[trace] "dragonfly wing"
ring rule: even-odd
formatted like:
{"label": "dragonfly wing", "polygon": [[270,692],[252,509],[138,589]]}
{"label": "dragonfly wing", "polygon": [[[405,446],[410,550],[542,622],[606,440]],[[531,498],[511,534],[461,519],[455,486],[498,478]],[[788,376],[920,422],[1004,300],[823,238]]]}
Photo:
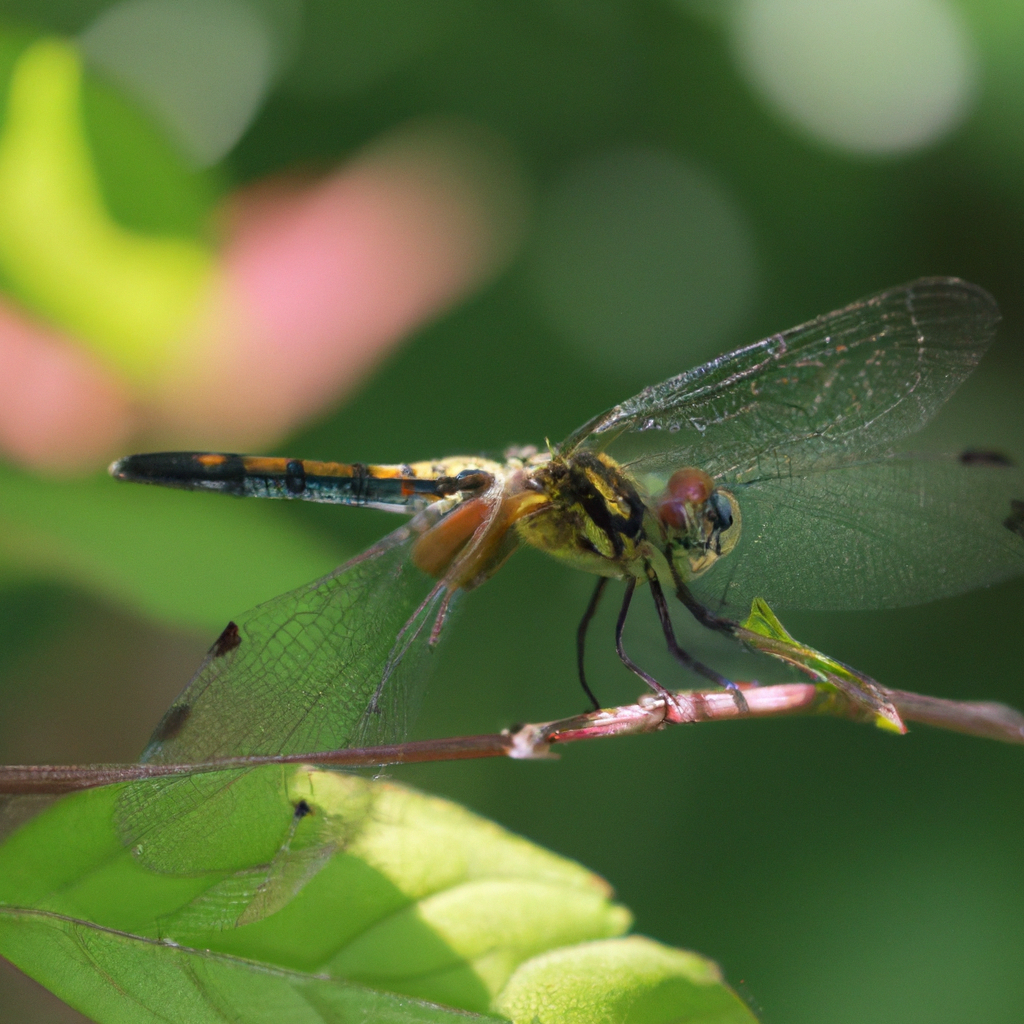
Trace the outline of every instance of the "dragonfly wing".
{"label": "dragonfly wing", "polygon": [[357,832],[372,809],[371,797],[324,806],[305,802],[313,797],[300,767],[271,765],[141,781],[125,786],[117,802],[117,824],[123,841],[149,870],[179,875],[216,876],[190,901],[161,920],[161,934],[175,936],[228,928],[272,914],[283,907]]}
{"label": "dragonfly wing", "polygon": [[952,595],[1012,577],[1024,571],[1024,474],[1010,466],[966,465],[958,459],[891,457],[877,461],[783,476],[771,476],[734,487],[743,517],[738,546],[691,586],[710,606],[745,612],[756,595],[778,608],[851,609],[903,606]]}
{"label": "dragonfly wing", "polygon": [[992,340],[999,313],[993,299],[978,287],[956,279],[934,277],[891,289],[729,354],[645,390],[582,426],[560,448],[564,455],[581,446],[606,448],[637,472],[658,472],[691,465],[701,467],[719,480],[729,482],[763,474],[765,465],[783,464],[794,469],[889,449],[898,439],[922,427],[971,372]]}
{"label": "dragonfly wing", "polygon": [[[310,752],[344,747],[360,741],[368,730],[378,737],[399,737],[406,723],[400,718],[386,722],[374,699],[387,687],[404,684],[407,691],[420,689],[427,669],[423,630],[429,635],[432,608],[443,598],[443,587],[412,564],[408,549],[415,532],[404,526],[324,578],[259,605],[227,627],[192,680],[158,726],[141,760],[152,763],[196,763],[222,757]],[[388,700],[386,707],[407,709],[409,700]]]}
{"label": "dragonfly wing", "polygon": [[[142,759],[151,763],[199,763],[221,757],[311,752],[400,739],[427,675],[439,612],[449,610],[447,588],[412,565],[408,548],[415,533],[406,525],[324,578],[252,609],[222,634],[194,678],[160,723]],[[240,856],[236,818],[243,807],[250,813],[280,813],[279,781],[291,770],[283,767],[278,773],[242,768],[149,780],[125,787],[117,811],[120,835],[152,870],[188,874],[227,870],[261,861]],[[246,908],[240,893],[252,888],[252,899],[268,903],[268,881],[291,857],[279,852],[263,873],[249,869],[227,883],[236,916]]]}

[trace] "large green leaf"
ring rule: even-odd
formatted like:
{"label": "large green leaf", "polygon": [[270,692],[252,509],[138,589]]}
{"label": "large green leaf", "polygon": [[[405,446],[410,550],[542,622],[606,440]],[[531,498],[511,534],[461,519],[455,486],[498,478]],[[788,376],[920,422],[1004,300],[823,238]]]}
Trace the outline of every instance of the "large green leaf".
{"label": "large green leaf", "polygon": [[[160,801],[132,800],[133,792],[161,785],[151,782],[95,790],[62,799],[0,846],[0,953],[97,1021],[249,1021],[437,1020],[463,1013],[499,1013],[515,1021],[685,1021],[748,1024],[753,1019],[708,960],[642,939],[616,940],[630,925],[630,913],[612,901],[607,883],[578,865],[535,846],[455,805],[396,785],[312,769],[273,767],[223,775],[227,812],[219,819],[203,818],[203,832],[191,832],[185,819],[159,820]],[[186,873],[157,872],[121,840],[128,814],[144,806],[168,836],[179,836]]]}
{"label": "large green leaf", "polygon": [[749,1024],[754,1020],[750,1010],[722,982],[721,973],[711,961],[691,952],[668,948],[640,935],[551,951],[526,962],[517,970],[495,1002],[495,1009],[513,1020],[541,1024],[589,1024],[624,1021],[634,1024]]}
{"label": "large green leaf", "polygon": [[258,1024],[326,1024],[365,1020],[389,1024],[416,1024],[484,1018],[318,976],[279,969],[221,954],[169,945],[47,913],[0,913],[0,941],[10,959],[19,965],[32,964],[35,978],[97,1021],[119,1024],[178,1021],[190,1024],[222,1024],[226,1020]]}

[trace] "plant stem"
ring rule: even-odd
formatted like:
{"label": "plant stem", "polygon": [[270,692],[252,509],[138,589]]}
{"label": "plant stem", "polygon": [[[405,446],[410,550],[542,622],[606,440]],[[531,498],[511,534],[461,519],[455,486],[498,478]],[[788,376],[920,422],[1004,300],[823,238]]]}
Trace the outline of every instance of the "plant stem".
{"label": "plant stem", "polygon": [[[73,766],[32,765],[0,766],[0,794],[61,794],[109,784],[161,777],[241,769],[271,764],[311,764],[339,767],[353,767],[507,756],[518,760],[551,757],[551,748],[561,743],[656,731],[668,725],[804,714],[825,714],[862,722],[876,719],[864,705],[832,687],[807,683],[790,683],[763,687],[745,686],[746,710],[739,708],[730,691],[684,691],[673,694],[670,702],[653,695],[643,697],[635,704],[604,709],[552,722],[529,724],[494,734],[428,740],[381,746],[273,756],[236,757],[184,765],[124,764]],[[903,719],[989,739],[1024,744],[1024,715],[1006,705],[989,702],[961,702],[896,690],[885,690],[885,695]]]}

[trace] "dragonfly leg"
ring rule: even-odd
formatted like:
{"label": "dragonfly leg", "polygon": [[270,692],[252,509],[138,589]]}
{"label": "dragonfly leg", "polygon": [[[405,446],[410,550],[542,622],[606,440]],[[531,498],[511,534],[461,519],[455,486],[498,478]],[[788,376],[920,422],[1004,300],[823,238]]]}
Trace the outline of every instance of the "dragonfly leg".
{"label": "dragonfly leg", "polygon": [[673,561],[668,559],[677,598],[698,621],[707,628],[720,632],[731,634],[735,633],[736,623],[732,620],[715,615],[712,611],[695,598],[682,579]]}
{"label": "dragonfly leg", "polygon": [[675,703],[673,696],[661,683],[642,669],[632,661],[624,651],[622,637],[624,627],[637,581],[633,576],[626,581],[626,588],[615,631],[615,641],[616,651],[620,659],[627,668],[638,676],[666,701]]}
{"label": "dragonfly leg", "polygon": [[590,624],[602,597],[608,581],[608,577],[600,576],[592,596],[577,630],[577,655],[578,675],[580,683],[595,711],[600,710],[601,706],[587,682],[584,667],[586,635]]}
{"label": "dragonfly leg", "polygon": [[669,651],[677,661],[689,670],[731,691],[734,701],[741,712],[748,711],[746,699],[736,683],[716,672],[691,656],[680,647],[674,633],[667,602],[659,581],[652,572],[649,581],[652,595]]}
{"label": "dragonfly leg", "polygon": [[448,589],[441,601],[429,638],[429,644],[432,648],[439,642],[441,633],[446,622],[449,614],[451,602],[455,592],[454,590]]}

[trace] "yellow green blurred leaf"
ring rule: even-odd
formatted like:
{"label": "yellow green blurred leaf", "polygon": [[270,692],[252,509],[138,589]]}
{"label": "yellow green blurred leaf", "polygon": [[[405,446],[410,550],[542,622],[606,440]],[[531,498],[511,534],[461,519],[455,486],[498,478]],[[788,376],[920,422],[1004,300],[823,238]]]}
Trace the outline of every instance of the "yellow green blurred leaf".
{"label": "yellow green blurred leaf", "polygon": [[743,628],[771,639],[787,642],[796,643],[769,606],[762,598],[754,598],[749,616],[742,624]]}
{"label": "yellow green blurred leaf", "polygon": [[193,238],[149,235],[127,229],[112,218],[104,200],[83,123],[81,59],[72,43],[49,37],[33,41],[16,59],[10,81],[0,142],[0,268],[20,298],[142,386],[149,382],[170,359],[199,313],[212,280],[213,258],[211,250]]}

